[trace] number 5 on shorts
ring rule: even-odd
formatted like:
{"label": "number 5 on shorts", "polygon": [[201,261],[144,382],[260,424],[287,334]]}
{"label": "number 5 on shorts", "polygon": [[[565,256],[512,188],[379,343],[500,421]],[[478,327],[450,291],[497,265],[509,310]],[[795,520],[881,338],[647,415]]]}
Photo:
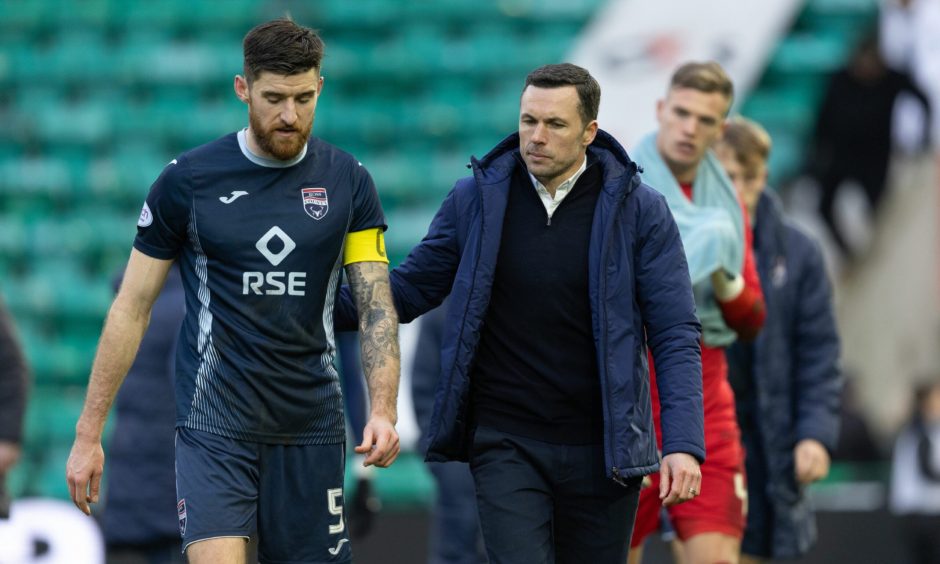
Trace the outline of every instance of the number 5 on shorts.
{"label": "number 5 on shorts", "polygon": [[330,535],[337,534],[344,532],[345,527],[343,516],[343,506],[337,502],[342,498],[343,493],[341,488],[327,489],[328,505],[328,510],[331,515],[339,516],[339,520],[337,524],[328,526]]}

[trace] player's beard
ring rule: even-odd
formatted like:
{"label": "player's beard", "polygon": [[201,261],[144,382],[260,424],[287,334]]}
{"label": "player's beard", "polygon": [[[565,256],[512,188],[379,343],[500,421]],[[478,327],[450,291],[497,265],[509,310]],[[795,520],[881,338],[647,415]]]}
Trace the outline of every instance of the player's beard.
{"label": "player's beard", "polygon": [[[312,128],[312,121],[306,124],[297,123],[293,126],[288,127],[277,125],[266,128],[259,118],[249,109],[249,122],[256,142],[263,152],[279,160],[289,160],[297,156],[308,141]],[[293,135],[283,139],[275,134],[279,130],[292,129]]]}

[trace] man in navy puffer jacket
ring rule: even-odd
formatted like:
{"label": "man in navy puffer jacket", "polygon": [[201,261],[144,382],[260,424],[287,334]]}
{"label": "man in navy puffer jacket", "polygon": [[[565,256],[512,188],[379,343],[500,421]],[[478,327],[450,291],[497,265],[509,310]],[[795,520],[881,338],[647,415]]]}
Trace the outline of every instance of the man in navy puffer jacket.
{"label": "man in navy puffer jacket", "polygon": [[[469,460],[476,488],[482,528],[489,560],[493,563],[625,562],[642,477],[660,468],[652,422],[646,346],[650,347],[658,369],[663,425],[663,502],[668,505],[688,500],[700,490],[700,464],[704,459],[699,331],[686,261],[677,227],[662,196],[641,183],[637,168],[619,144],[596,124],[601,88],[585,69],[565,64],[543,66],[528,75],[521,97],[519,132],[505,139],[481,160],[472,159],[473,176],[460,180],[442,204],[425,238],[390,276],[400,320],[407,322],[436,306],[449,294],[441,355],[442,371],[430,425],[428,460]],[[337,306],[337,325],[355,322],[348,295]]]}

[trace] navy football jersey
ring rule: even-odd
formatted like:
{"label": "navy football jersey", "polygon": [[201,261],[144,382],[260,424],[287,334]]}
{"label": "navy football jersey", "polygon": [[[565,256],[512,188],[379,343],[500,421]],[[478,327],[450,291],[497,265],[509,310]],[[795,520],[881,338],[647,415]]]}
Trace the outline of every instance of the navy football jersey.
{"label": "navy football jersey", "polygon": [[344,240],[347,233],[386,226],[372,177],[354,157],[314,137],[293,161],[264,159],[248,151],[245,129],[185,153],[169,163],[152,187],[140,216],[134,247],[149,257],[180,260],[188,310],[178,346],[176,387],[177,425],[242,440],[287,444],[331,444],[345,441],[340,387],[334,366],[333,305],[341,275]]}

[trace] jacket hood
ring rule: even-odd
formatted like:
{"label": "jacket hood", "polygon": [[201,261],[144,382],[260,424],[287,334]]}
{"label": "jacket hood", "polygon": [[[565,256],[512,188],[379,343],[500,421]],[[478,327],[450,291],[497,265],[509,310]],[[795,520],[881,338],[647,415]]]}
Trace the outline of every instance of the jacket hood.
{"label": "jacket hood", "polygon": [[[603,168],[603,177],[604,191],[615,192],[624,189],[629,193],[639,185],[638,166],[628,155],[626,151],[616,139],[604,130],[598,129],[595,139],[587,150],[588,154],[600,162]],[[519,148],[519,133],[515,132],[502,140],[481,159],[471,157],[470,166],[482,185],[502,182],[511,175],[518,163],[523,162]],[[621,180],[625,177],[634,179],[625,185]]]}

